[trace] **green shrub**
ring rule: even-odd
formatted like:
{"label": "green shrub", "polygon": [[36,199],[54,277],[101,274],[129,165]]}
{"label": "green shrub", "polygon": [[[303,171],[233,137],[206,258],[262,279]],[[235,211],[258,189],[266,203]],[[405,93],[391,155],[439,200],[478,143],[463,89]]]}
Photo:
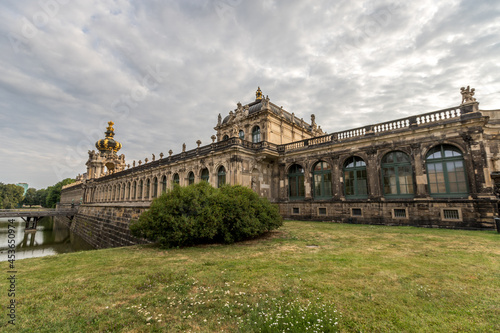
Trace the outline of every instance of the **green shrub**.
{"label": "green shrub", "polygon": [[149,210],[143,213],[137,221],[132,221],[130,228],[132,235],[160,243],[164,247],[189,246],[197,244],[218,242],[231,243],[258,236],[266,232],[277,228],[282,225],[282,219],[276,206],[271,204],[267,199],[261,198],[250,189],[242,186],[225,186],[220,189],[215,189],[205,181],[185,187],[175,186],[173,190],[169,191],[153,201]]}

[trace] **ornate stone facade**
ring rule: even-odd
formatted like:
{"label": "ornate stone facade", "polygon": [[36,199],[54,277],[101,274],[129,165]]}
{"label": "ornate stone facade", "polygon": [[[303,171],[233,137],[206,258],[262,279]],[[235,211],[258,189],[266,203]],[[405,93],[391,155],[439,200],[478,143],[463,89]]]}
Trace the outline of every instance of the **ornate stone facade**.
{"label": "ornate stone facade", "polygon": [[168,157],[163,154],[125,169],[125,158],[112,151],[89,152],[88,175],[81,185],[85,207],[123,207],[148,206],[150,201],[177,183],[183,186],[205,180],[215,187],[225,184],[239,184],[250,187],[260,195],[280,205],[281,212],[285,217],[339,222],[396,225],[411,225],[477,229],[494,227],[493,216],[498,213],[498,199],[495,188],[500,181],[500,110],[492,111],[479,110],[473,89],[462,89],[462,104],[456,107],[329,134],[323,133],[313,114],[309,124],[264,97],[259,87],[254,101],[245,105],[240,104],[225,117],[218,116],[212,143],[204,146],[198,140],[198,148],[174,155],[170,149]]}

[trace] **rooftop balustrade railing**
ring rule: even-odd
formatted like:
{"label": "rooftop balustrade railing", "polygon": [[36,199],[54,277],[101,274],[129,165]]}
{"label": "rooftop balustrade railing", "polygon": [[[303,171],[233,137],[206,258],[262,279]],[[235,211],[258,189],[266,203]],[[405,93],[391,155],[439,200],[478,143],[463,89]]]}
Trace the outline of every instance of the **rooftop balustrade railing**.
{"label": "rooftop balustrade railing", "polygon": [[431,125],[437,122],[451,122],[460,120],[463,113],[459,106],[452,108],[431,112],[417,116],[413,116],[392,121],[375,124],[349,130],[337,132],[323,136],[303,140],[277,146],[278,152],[282,153],[295,150],[304,149],[308,147],[331,143],[341,142],[354,139],[359,139],[369,135],[371,136],[381,134],[385,132],[390,132]]}

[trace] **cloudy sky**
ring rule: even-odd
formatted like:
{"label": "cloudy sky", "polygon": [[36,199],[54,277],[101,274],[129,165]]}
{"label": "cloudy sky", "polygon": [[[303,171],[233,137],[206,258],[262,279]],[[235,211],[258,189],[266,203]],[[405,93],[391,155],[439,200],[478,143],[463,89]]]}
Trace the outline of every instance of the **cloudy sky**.
{"label": "cloudy sky", "polygon": [[0,8],[0,183],[28,182],[34,188],[43,188],[86,171],[87,152],[103,137],[107,121],[114,120],[116,136],[129,163],[171,149],[177,154],[185,141],[188,149],[195,148],[197,139],[208,145],[219,113],[225,116],[240,102],[245,104],[254,100],[257,86],[276,104],[306,120],[314,113],[318,124],[328,133],[454,106],[461,102],[460,86],[474,86],[481,109],[500,109],[500,2],[496,0],[456,1],[408,1],[190,0],[167,1],[157,0],[134,1],[130,0],[1,0]]}

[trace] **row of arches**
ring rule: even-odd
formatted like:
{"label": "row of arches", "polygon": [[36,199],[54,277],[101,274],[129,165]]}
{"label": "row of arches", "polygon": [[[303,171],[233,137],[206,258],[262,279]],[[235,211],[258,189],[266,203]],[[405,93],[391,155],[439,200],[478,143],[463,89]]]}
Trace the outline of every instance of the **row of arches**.
{"label": "row of arches", "polygon": [[[160,176],[148,177],[144,179],[133,180],[121,182],[114,184],[107,184],[93,188],[88,194],[88,202],[106,202],[142,200],[148,201],[157,197],[162,193],[166,192],[168,188],[172,188],[176,184],[181,185],[181,175],[177,172],[172,175],[171,180],[165,175]],[[220,187],[226,184],[226,168],[223,166],[219,166],[216,172],[215,185]],[[210,173],[208,169],[204,167],[199,174],[199,180],[202,181],[210,182]],[[194,171],[187,172],[186,185],[190,185],[195,183],[195,175]]]}
{"label": "row of arches", "polygon": [[[436,197],[467,197],[469,192],[463,154],[459,148],[451,145],[439,145],[434,147],[426,154],[425,163],[429,195]],[[391,151],[382,157],[380,165],[380,182],[383,196],[390,198],[412,198],[415,194],[414,165],[409,155],[401,151]],[[369,193],[367,164],[360,156],[350,156],[342,165],[343,194],[348,199],[366,199]],[[333,197],[333,187],[332,166],[324,161],[318,161],[312,167],[312,196],[316,199],[327,199]],[[288,195],[290,200],[299,200],[305,198],[305,171],[301,164],[293,164],[288,169]]]}

